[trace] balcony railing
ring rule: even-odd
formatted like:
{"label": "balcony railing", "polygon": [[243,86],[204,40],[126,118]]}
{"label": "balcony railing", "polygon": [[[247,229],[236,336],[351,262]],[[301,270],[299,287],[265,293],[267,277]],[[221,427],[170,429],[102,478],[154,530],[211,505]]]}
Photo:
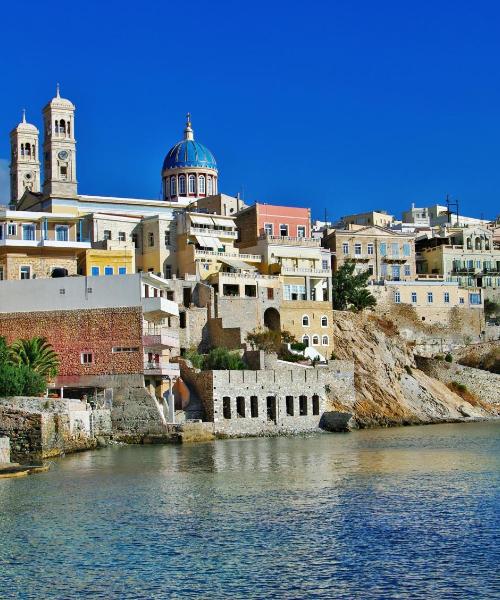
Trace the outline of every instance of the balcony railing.
{"label": "balcony railing", "polygon": [[227,278],[230,279],[244,278],[253,279],[278,280],[278,276],[272,275],[263,274],[253,271],[230,272],[220,271],[211,275],[211,279],[218,279],[216,278],[225,279]]}
{"label": "balcony railing", "polygon": [[145,361],[144,366],[144,373],[148,375],[153,375],[164,376],[168,377],[175,378],[180,376],[180,366],[176,363],[169,363],[161,361]]}
{"label": "balcony railing", "polygon": [[195,227],[191,226],[189,232],[193,235],[197,235],[215,237],[223,237],[236,239],[238,234],[236,230],[229,230],[215,229]]}
{"label": "balcony railing", "polygon": [[251,261],[254,262],[261,262],[262,258],[261,255],[246,254],[233,252],[219,252],[203,250],[199,249],[195,249],[195,255],[202,257],[223,257],[232,258]]}
{"label": "balcony railing", "polygon": [[281,266],[281,274],[294,274],[299,275],[303,274],[308,275],[313,275],[325,277],[328,277],[332,275],[331,269],[327,269],[303,267],[291,267]]}
{"label": "balcony railing", "polygon": [[143,344],[145,348],[179,348],[180,346],[178,333],[172,330],[158,331],[155,332],[146,330],[143,334]]}
{"label": "balcony railing", "polygon": [[261,234],[258,238],[260,240],[264,240],[271,244],[288,245],[302,246],[313,247],[320,247],[321,243],[321,240],[317,238],[305,237],[281,236],[277,236],[265,234]]}

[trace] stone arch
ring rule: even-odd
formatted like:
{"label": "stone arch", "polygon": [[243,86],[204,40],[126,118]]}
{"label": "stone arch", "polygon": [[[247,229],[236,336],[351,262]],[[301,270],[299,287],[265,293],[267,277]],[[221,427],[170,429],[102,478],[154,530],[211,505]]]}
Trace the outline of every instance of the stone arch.
{"label": "stone arch", "polygon": [[269,329],[273,331],[280,331],[281,327],[280,319],[280,315],[279,311],[275,308],[269,306],[264,313],[264,325]]}

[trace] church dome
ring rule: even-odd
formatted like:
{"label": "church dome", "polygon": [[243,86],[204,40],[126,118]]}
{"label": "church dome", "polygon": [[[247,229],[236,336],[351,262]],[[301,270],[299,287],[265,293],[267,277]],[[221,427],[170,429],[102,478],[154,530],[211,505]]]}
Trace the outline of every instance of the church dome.
{"label": "church dome", "polygon": [[215,158],[211,151],[204,145],[194,140],[194,136],[190,120],[190,116],[188,113],[186,127],[184,131],[184,139],[175,144],[169,151],[166,156],[163,165],[163,170],[169,169],[197,167],[198,168],[218,170]]}
{"label": "church dome", "polygon": [[38,134],[38,130],[36,126],[26,121],[26,113],[24,109],[23,111],[22,120],[17,126],[15,129],[19,132]]}
{"label": "church dome", "polygon": [[60,88],[58,83],[57,85],[56,92],[56,96],[50,101],[49,105],[55,108],[67,109],[74,110],[75,108],[74,104],[69,100],[60,96]]}

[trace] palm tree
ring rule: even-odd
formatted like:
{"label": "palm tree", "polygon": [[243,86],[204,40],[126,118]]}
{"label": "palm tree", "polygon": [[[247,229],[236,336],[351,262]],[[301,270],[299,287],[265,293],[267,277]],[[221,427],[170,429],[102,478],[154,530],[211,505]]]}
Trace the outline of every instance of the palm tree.
{"label": "palm tree", "polygon": [[60,362],[57,354],[50,343],[44,337],[36,337],[26,340],[17,340],[10,345],[9,352],[10,361],[14,364],[27,366],[44,377],[53,377],[57,374]]}

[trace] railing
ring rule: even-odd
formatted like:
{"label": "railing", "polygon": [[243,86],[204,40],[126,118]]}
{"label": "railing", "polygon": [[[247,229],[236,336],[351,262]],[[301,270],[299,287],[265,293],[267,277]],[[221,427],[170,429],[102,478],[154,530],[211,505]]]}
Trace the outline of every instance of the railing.
{"label": "railing", "polygon": [[196,255],[201,256],[214,256],[234,258],[244,260],[248,260],[256,262],[261,262],[262,258],[261,255],[245,254],[236,253],[230,252],[218,252],[195,249]]}
{"label": "railing", "polygon": [[293,245],[313,247],[319,247],[321,244],[321,240],[317,238],[305,237],[281,236],[277,236],[265,234],[258,235],[258,240],[265,240],[271,243],[286,245]]}
{"label": "railing", "polygon": [[319,269],[304,267],[291,267],[281,266],[281,274],[300,274],[304,273],[312,275],[327,276],[331,276],[332,272],[331,269]]}
{"label": "railing", "polygon": [[232,278],[246,278],[259,279],[274,280],[278,280],[278,276],[271,275],[261,274],[257,272],[250,271],[232,272],[227,272],[219,271],[218,273],[214,273],[211,277]]}
{"label": "railing", "polygon": [[176,376],[180,376],[180,366],[176,363],[169,363],[161,361],[144,361],[144,371],[153,374],[165,375]]}
{"label": "railing", "polygon": [[173,348],[179,348],[179,337],[178,333],[168,329],[169,330],[155,332],[146,330],[143,334],[143,345],[146,347],[161,347],[161,346]]}
{"label": "railing", "polygon": [[215,229],[195,227],[191,226],[190,229],[190,234],[197,235],[204,235],[214,237],[226,237],[237,238],[238,233],[234,230],[229,230]]}

